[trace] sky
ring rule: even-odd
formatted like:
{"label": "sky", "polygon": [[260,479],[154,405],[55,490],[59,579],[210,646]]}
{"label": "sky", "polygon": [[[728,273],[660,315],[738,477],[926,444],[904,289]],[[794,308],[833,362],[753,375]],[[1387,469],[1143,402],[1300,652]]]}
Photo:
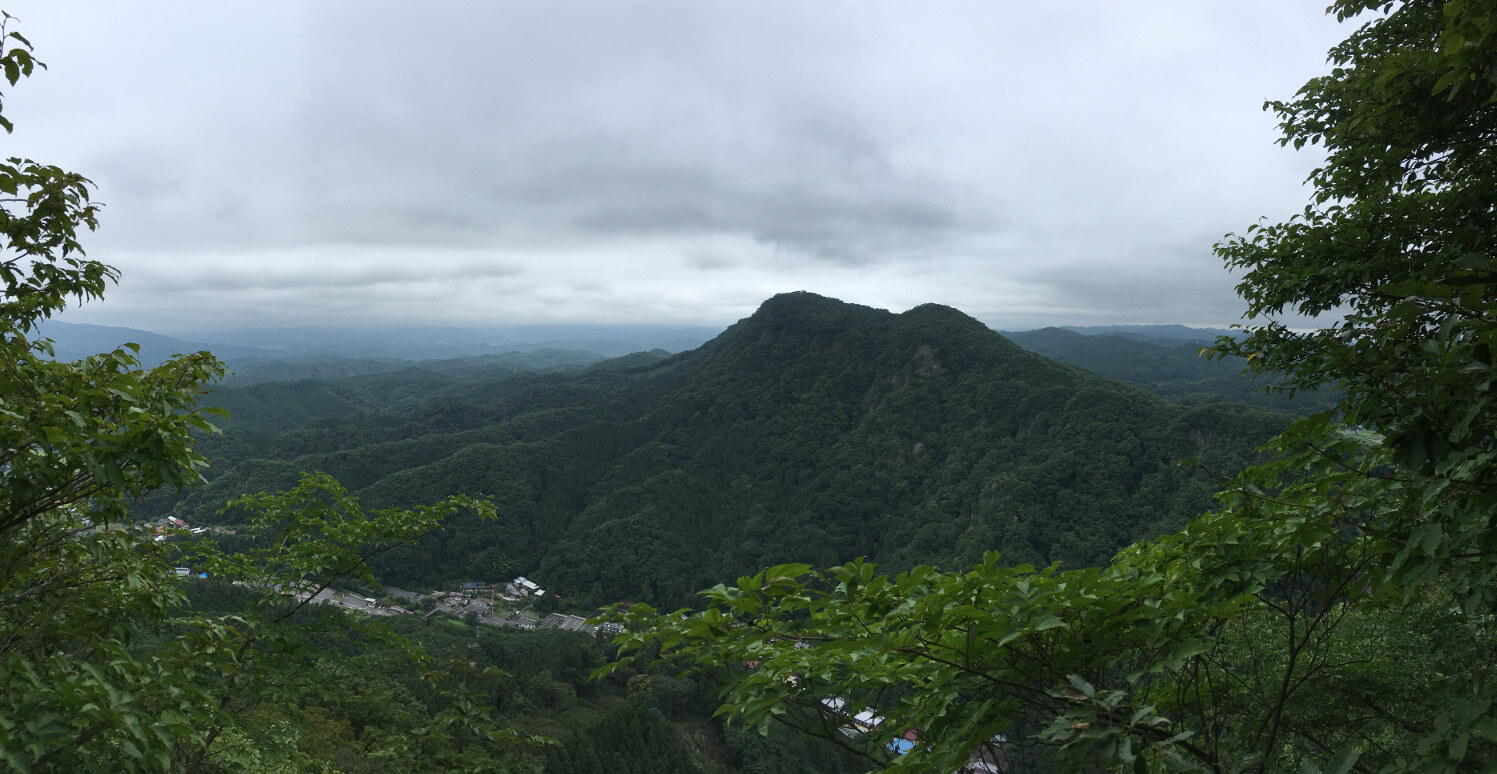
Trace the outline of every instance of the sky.
{"label": "sky", "polygon": [[30,157],[90,176],[105,210],[85,249],[123,274],[104,300],[67,311],[60,319],[177,333],[237,327],[587,323],[731,324],[774,293],[804,290],[898,312],[929,301],[953,306],[997,328],[1136,323],[1228,326],[1243,310],[1212,243],[1265,218],[1276,223],[1305,208],[1316,152],[1280,148],[1275,117],[1261,108],[1326,71],[1325,50],[1351,32],[1313,2],[942,2],[743,2],[629,0],[200,2],[15,0],[4,5],[48,69],[4,92],[4,114],[17,124],[3,155]]}

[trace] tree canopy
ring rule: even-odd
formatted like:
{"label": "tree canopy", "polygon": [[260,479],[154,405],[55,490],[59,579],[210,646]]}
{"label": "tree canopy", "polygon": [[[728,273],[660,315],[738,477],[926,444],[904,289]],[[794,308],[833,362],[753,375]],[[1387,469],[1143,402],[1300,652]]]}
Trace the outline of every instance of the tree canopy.
{"label": "tree canopy", "polygon": [[[311,767],[296,747],[312,737],[304,730],[256,722],[263,708],[291,706],[340,675],[325,674],[320,637],[358,630],[356,641],[430,679],[414,714],[397,734],[363,739],[359,753],[392,769],[497,770],[526,753],[528,738],[498,726],[447,674],[405,641],[375,626],[360,626],[334,611],[309,608],[311,593],[344,576],[370,580],[369,557],[426,534],[455,513],[491,517],[493,506],[464,496],[406,509],[366,510],[332,479],[312,474],[287,493],[241,497],[236,506],[249,512],[248,534],[262,538],[266,547],[230,555],[172,529],[145,530],[128,519],[134,503],[149,492],[199,484],[204,461],[196,439],[215,431],[197,400],[224,369],[208,352],[174,357],[151,369],[141,369],[133,346],[72,362],[58,362],[37,326],[71,302],[100,298],[118,272],[85,256],[79,237],[98,225],[89,179],[24,158],[0,162],[0,571],[0,761],[12,771],[292,770],[262,767],[266,746],[280,745],[281,765]],[[0,21],[0,70],[11,87],[41,66],[7,14]],[[188,590],[209,587],[179,577],[180,562],[211,574],[218,589],[237,595],[233,605],[217,611],[189,604]]]}
{"label": "tree canopy", "polygon": [[[1005,567],[996,555],[962,574],[919,568],[892,578],[861,562],[818,571],[800,564],[777,567],[707,591],[705,611],[661,614],[643,605],[629,611],[620,644],[637,657],[658,657],[721,680],[726,712],[754,724],[780,720],[859,750],[875,765],[937,772],[980,761],[991,767],[1205,771],[1483,771],[1497,765],[1497,689],[1492,644],[1497,571],[1497,485],[1491,388],[1497,309],[1492,282],[1497,185],[1497,7],[1463,0],[1393,2],[1339,1],[1331,9],[1341,20],[1372,17],[1330,54],[1331,72],[1308,83],[1294,99],[1266,105],[1280,116],[1284,145],[1324,147],[1327,162],[1313,173],[1314,201],[1288,223],[1254,226],[1217,244],[1218,255],[1243,273],[1239,291],[1248,304],[1246,337],[1218,341],[1217,349],[1277,375],[1284,390],[1329,387],[1342,397],[1334,410],[1304,418],[1269,446],[1274,458],[1227,484],[1219,508],[1174,534],[1125,549],[1103,569]],[[1334,320],[1307,334],[1271,320],[1289,310]],[[919,740],[901,754],[890,748],[897,738]]]}

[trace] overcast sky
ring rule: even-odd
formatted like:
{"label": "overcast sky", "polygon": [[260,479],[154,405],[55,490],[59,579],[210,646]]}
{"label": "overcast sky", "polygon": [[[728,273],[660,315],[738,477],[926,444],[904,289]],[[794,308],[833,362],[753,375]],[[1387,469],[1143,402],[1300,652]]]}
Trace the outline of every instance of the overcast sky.
{"label": "overcast sky", "polygon": [[619,0],[478,2],[128,2],[29,0],[4,4],[51,68],[5,93],[4,111],[17,125],[5,149],[91,176],[106,207],[88,253],[124,272],[105,301],[68,312],[62,319],[178,332],[235,326],[636,322],[727,325],[779,291],[808,290],[897,312],[927,301],[952,305],[998,328],[1115,323],[1231,324],[1242,308],[1210,246],[1225,233],[1301,211],[1309,197],[1302,181],[1318,157],[1282,149],[1265,98],[1286,98],[1325,69],[1325,49],[1349,33],[1315,2],[624,2]]}

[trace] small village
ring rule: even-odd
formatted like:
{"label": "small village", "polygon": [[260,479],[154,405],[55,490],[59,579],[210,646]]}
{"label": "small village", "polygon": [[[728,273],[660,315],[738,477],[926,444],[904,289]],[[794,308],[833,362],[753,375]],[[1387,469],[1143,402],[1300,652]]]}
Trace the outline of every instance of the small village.
{"label": "small village", "polygon": [[520,575],[502,586],[481,581],[464,582],[455,590],[425,594],[388,586],[383,591],[387,596],[405,600],[418,609],[412,610],[397,606],[374,607],[374,612],[415,613],[423,610],[428,617],[443,613],[481,624],[530,630],[539,629],[558,629],[611,636],[622,630],[618,623],[591,625],[585,617],[556,612],[543,615],[534,611],[535,604],[545,597],[545,591],[535,582]]}
{"label": "small village", "polygon": [[[478,624],[527,630],[556,629],[610,637],[623,631],[620,623],[589,624],[586,617],[556,612],[541,614],[534,609],[546,596],[546,590],[529,578],[520,575],[501,585],[483,581],[464,581],[455,589],[424,593],[387,585],[367,597],[364,592],[330,588],[297,590],[275,589],[314,602],[375,616],[422,615],[429,619],[441,615],[454,625]],[[851,713],[845,698],[824,696],[820,703],[830,715],[842,718],[841,732],[852,738],[874,732],[885,719],[869,708]],[[997,736],[994,745],[977,749],[962,771],[989,774],[1009,770],[1002,752],[1003,737]],[[213,528],[193,528],[180,518],[167,518],[140,528],[159,542],[177,534],[200,534]],[[905,755],[919,742],[918,730],[911,727],[888,743],[888,749],[896,755]],[[207,579],[207,574],[185,567],[176,567],[177,576]],[[751,669],[758,668],[760,661],[747,661],[744,665]],[[809,646],[805,643],[797,643],[796,648]]]}
{"label": "small village", "polygon": [[[328,587],[311,593],[311,601],[372,615],[424,615],[429,618],[442,614],[468,622],[526,630],[553,629],[611,636],[623,630],[618,623],[589,624],[586,617],[556,612],[542,614],[535,611],[536,604],[545,599],[546,591],[538,584],[522,575],[501,585],[483,581],[468,581],[449,591],[438,590],[427,594],[390,586],[371,592],[351,591]],[[154,542],[163,542],[173,536],[202,534],[222,527],[193,527],[181,518],[168,517],[135,527],[136,532],[150,536]],[[176,576],[207,579],[209,574],[187,567],[175,567]],[[312,589],[295,592],[303,600]]]}

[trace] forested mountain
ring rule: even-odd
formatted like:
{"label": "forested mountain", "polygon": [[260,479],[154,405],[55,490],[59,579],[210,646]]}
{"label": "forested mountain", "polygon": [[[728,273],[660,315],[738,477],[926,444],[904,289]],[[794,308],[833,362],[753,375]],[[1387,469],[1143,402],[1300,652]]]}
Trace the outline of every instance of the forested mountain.
{"label": "forested mountain", "polygon": [[[329,472],[371,504],[408,505],[459,491],[494,499],[502,518],[488,525],[457,523],[412,549],[392,555],[382,568],[392,583],[533,573],[577,607],[625,599],[684,602],[701,588],[769,564],[794,560],[826,565],[865,555],[897,568],[926,563],[955,568],[997,548],[1011,561],[1094,566],[1131,541],[1174,528],[1209,506],[1214,474],[1234,471],[1287,420],[1271,412],[1231,404],[1185,407],[1030,353],[957,310],[928,304],[898,315],[804,293],[779,295],[696,351],[633,366],[606,363],[582,373],[468,379],[418,370],[338,381],[283,383],[217,389],[208,400],[233,412],[224,437],[206,442],[210,483],[177,501],[148,503],[148,513],[171,507],[194,523],[219,518],[213,511],[237,493],[288,487],[300,470]],[[1203,470],[1179,464],[1199,455]]]}
{"label": "forested mountain", "polygon": [[[1269,458],[1224,485],[1221,506],[1175,533],[1128,547],[1099,569],[1009,568],[991,560],[951,574],[922,569],[895,576],[856,562],[819,571],[804,565],[775,567],[712,590],[698,615],[636,607],[623,617],[625,650],[722,680],[725,714],[753,723],[780,720],[815,733],[828,711],[816,697],[849,697],[845,710],[877,713],[885,721],[865,735],[866,751],[877,756],[911,727],[920,738],[890,769],[1151,772],[1497,772],[1497,667],[1491,646],[1497,601],[1497,412],[1493,352],[1497,345],[1497,242],[1497,4],[1456,2],[1375,3],[1338,0],[1326,12],[1356,29],[1328,54],[1330,69],[1287,99],[1268,101],[1286,147],[1315,150],[1307,206],[1285,222],[1260,221],[1221,238],[1213,250],[1234,273],[1249,327],[1217,347],[1292,389],[1337,390],[1335,408],[1299,419],[1267,447]],[[1291,314],[1323,321],[1317,330],[1295,330],[1281,322]]]}

